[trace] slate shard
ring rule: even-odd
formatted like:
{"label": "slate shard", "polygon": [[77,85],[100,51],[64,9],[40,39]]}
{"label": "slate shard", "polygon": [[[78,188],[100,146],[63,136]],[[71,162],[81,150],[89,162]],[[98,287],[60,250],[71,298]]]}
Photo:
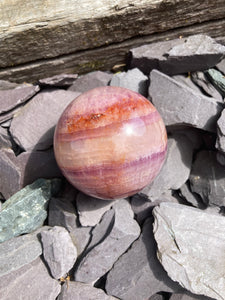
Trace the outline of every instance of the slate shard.
{"label": "slate shard", "polygon": [[216,148],[222,152],[225,153],[225,110],[223,110],[221,115],[217,122],[217,135]]}
{"label": "slate shard", "polygon": [[[81,261],[74,275],[76,281],[80,281],[88,283],[93,283],[101,277],[110,270],[117,259],[127,250],[134,240],[138,237],[140,233],[140,229],[137,223],[133,218],[133,213],[131,209],[130,205],[125,199],[120,201],[116,202],[113,208],[115,211],[115,215],[112,223],[110,218],[109,221],[110,225],[107,230],[106,226],[104,226],[105,233],[102,234],[98,232],[95,236],[95,241],[91,241],[92,247],[88,246],[89,251],[86,254]],[[110,213],[109,210],[106,214]],[[108,219],[106,218],[106,224]]]}
{"label": "slate shard", "polygon": [[42,79],[41,79],[38,81],[40,85],[46,86],[57,87],[68,87],[72,85],[74,83],[78,76],[78,74],[59,74],[54,76]]}
{"label": "slate shard", "polygon": [[47,216],[47,208],[48,202],[51,196],[52,191],[52,187],[53,181],[49,180],[42,179],[38,179],[32,184],[27,186],[15,194],[13,196],[3,203],[1,212],[0,213],[0,242],[5,241],[15,236],[16,236],[33,231],[42,226]]}
{"label": "slate shard", "polygon": [[94,88],[108,85],[113,75],[113,74],[105,72],[99,71],[93,71],[95,72],[91,72],[85,75],[80,76],[68,90],[82,93]]}
{"label": "slate shard", "polygon": [[23,149],[27,151],[35,149],[36,150],[43,150],[47,149],[51,147],[53,143],[53,139],[54,129],[59,118],[62,112],[70,102],[76,98],[80,93],[71,92],[60,89],[46,89],[35,96],[29,104],[24,106],[20,113],[13,118],[10,129],[11,134],[16,143]]}
{"label": "slate shard", "polygon": [[0,278],[4,275],[9,274],[14,271],[19,269],[25,265],[30,263],[38,258],[42,253],[42,247],[39,236],[41,231],[49,230],[47,226],[44,226],[32,233],[16,237],[12,239],[8,240],[3,243],[0,243]]}
{"label": "slate shard", "polygon": [[61,291],[61,287],[59,282],[51,277],[45,265],[40,257],[35,260],[25,265],[19,269],[12,272],[6,275],[0,277],[0,290],[1,300],[21,299],[50,300],[55,300]]}
{"label": "slate shard", "polygon": [[60,300],[110,300],[114,300],[119,299],[112,296],[106,294],[102,289],[96,288],[88,284],[87,284],[80,282],[76,282],[72,281],[74,282],[69,282],[68,287],[67,287],[65,283],[62,287],[62,288],[61,292],[57,299]]}
{"label": "slate shard", "polygon": [[121,256],[107,275],[106,288],[107,293],[115,296],[121,299],[126,300],[134,299],[132,295],[135,295],[135,300],[139,300],[148,299],[156,293],[161,291],[168,292],[176,292],[184,290],[179,285],[171,280],[163,269],[156,256],[156,246],[153,235],[152,228],[152,219],[148,218],[144,223],[140,237],[134,242],[128,251]]}
{"label": "slate shard", "polygon": [[134,69],[124,72],[116,73],[112,78],[110,82],[110,86],[114,86],[123,87],[134,91],[146,97],[148,93],[148,77],[141,72],[138,68],[134,68]]}
{"label": "slate shard", "polygon": [[195,160],[193,164],[191,172],[190,179],[191,190],[201,196],[202,201],[207,205],[214,206],[225,206],[225,191],[224,187],[225,183],[225,171],[223,166],[218,163],[217,158],[217,151],[209,151],[203,150],[198,152]]}
{"label": "slate shard", "polygon": [[154,208],[153,213],[155,219],[154,224],[154,234],[158,248],[158,258],[172,280],[179,282],[184,287],[193,293],[200,294],[220,300],[225,299],[225,283],[224,272],[225,264],[224,260],[225,242],[224,236],[225,234],[225,220],[224,216],[204,212],[196,208],[174,203],[161,203],[159,206]]}
{"label": "slate shard", "polygon": [[206,74],[207,74],[211,81],[218,90],[222,95],[224,98],[225,96],[225,78],[223,74],[217,70],[212,68],[213,69],[209,69]]}
{"label": "slate shard", "polygon": [[174,40],[155,43],[138,47],[130,50],[130,61],[129,68],[133,68],[138,67],[141,71],[147,75],[154,69],[156,69],[168,75],[175,75],[190,72],[206,70],[214,66],[222,60],[225,54],[225,47],[219,44],[214,40],[208,36],[200,34],[201,35],[194,35],[187,38],[176,39]]}
{"label": "slate shard", "polygon": [[166,126],[173,126],[183,125],[195,127],[207,131],[216,132],[216,123],[223,108],[223,105],[215,99],[211,97],[207,97],[198,93],[179,82],[164,74],[156,70],[153,70],[150,75],[150,81],[149,94],[151,97],[153,103],[162,117]]}
{"label": "slate shard", "polygon": [[76,260],[77,256],[77,251],[74,245],[68,232],[64,227],[56,226],[46,231],[41,232],[41,239],[43,247],[43,254],[44,258],[48,265],[52,276],[56,279],[60,279],[61,277],[65,278],[67,274],[73,266]]}

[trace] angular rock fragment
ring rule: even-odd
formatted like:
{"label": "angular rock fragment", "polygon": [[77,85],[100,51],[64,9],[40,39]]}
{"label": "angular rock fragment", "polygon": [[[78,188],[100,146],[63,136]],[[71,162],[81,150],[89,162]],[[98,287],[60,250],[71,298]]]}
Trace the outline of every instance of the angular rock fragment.
{"label": "angular rock fragment", "polygon": [[172,189],[176,190],[180,188],[187,180],[190,174],[191,167],[192,163],[193,145],[190,141],[185,135],[179,134],[174,134],[173,136],[168,138],[168,147],[166,159],[164,164],[160,172],[153,182],[149,185],[144,188],[140,193],[146,195],[150,199],[154,201],[159,198],[162,194]]}
{"label": "angular rock fragment", "polygon": [[140,237],[136,240],[128,251],[119,258],[107,275],[106,288],[107,293],[124,300],[131,300],[135,294],[135,300],[139,300],[148,299],[157,292],[164,291],[164,292],[181,291],[182,289],[179,285],[171,280],[161,266],[156,256],[156,243],[155,243],[152,231],[152,219],[148,219],[144,224]]}
{"label": "angular rock fragment", "polygon": [[12,146],[12,142],[7,129],[0,126],[0,149],[3,148],[11,148]]}
{"label": "angular rock fragment", "polygon": [[210,79],[211,81],[218,90],[219,90],[223,97],[225,97],[225,78],[223,74],[217,70],[215,69],[209,69],[206,73]]}
{"label": "angular rock fragment", "polygon": [[191,72],[191,77],[192,81],[202,89],[206,94],[206,95],[214,98],[220,101],[221,102],[223,102],[223,98],[222,96],[217,90],[210,82],[206,77],[204,72],[193,72],[192,74]]}
{"label": "angular rock fragment", "polygon": [[110,86],[117,86],[129,89],[139,93],[143,95],[143,96],[147,96],[148,90],[148,77],[141,72],[138,68],[134,68],[134,69],[124,72],[116,73],[112,78],[110,82]]}
{"label": "angular rock fragment", "polygon": [[203,295],[195,295],[190,293],[184,294],[176,293],[178,294],[172,294],[172,297],[171,295],[170,300],[214,300],[211,298],[207,297]]}
{"label": "angular rock fragment", "polygon": [[0,191],[4,196],[7,199],[22,188],[28,184],[30,184],[34,181],[39,178],[53,178],[62,176],[61,172],[58,167],[55,160],[54,154],[52,149],[46,151],[42,151],[24,152],[16,157],[11,149],[6,148],[0,150]]}
{"label": "angular rock fragment", "polygon": [[120,255],[126,251],[134,240],[138,237],[140,233],[140,229],[137,223],[133,218],[133,213],[129,204],[126,200],[117,201],[113,207],[115,211],[114,222],[109,226],[108,231],[99,242],[94,248],[89,246],[89,251],[84,257],[81,261],[76,271],[74,276],[76,281],[80,281],[88,283],[94,282],[101,277],[108,271],[109,271],[114,263],[120,256]]}
{"label": "angular rock fragment", "polygon": [[83,253],[83,252],[86,248],[89,242],[91,237],[91,233],[92,227],[77,227],[77,228],[70,232],[70,236],[77,250],[77,254],[78,256]]}
{"label": "angular rock fragment", "polygon": [[11,122],[13,117],[14,117],[14,115],[16,116],[21,111],[25,104],[24,102],[23,104],[22,104],[7,112],[6,113],[0,114],[0,123],[1,125],[6,122],[9,121],[7,122]]}
{"label": "angular rock fragment", "polygon": [[18,299],[35,299],[40,300],[42,299],[55,300],[61,291],[61,287],[59,282],[51,277],[45,265],[42,261],[40,257],[32,262],[25,265],[19,269],[12,272],[6,275],[0,277],[0,290],[1,300]]}
{"label": "angular rock fragment", "polygon": [[15,194],[13,196],[3,203],[1,212],[0,213],[0,242],[5,241],[13,237],[24,233],[28,233],[35,230],[44,224],[43,223],[47,216],[47,208],[48,202],[51,196],[54,180],[39,179],[32,184],[27,186]]}
{"label": "angular rock fragment", "polygon": [[217,122],[217,138],[216,145],[217,149],[225,153],[225,110],[223,110],[221,115]]}
{"label": "angular rock fragment", "polygon": [[10,131],[15,141],[22,149],[29,150],[33,149],[38,150],[48,149],[53,143],[53,139],[54,129],[60,116],[68,104],[80,94],[78,93],[66,91],[59,89],[50,89],[44,91],[33,97],[32,101],[25,105],[18,115],[14,116],[13,120],[11,124]]}
{"label": "angular rock fragment", "polygon": [[161,203],[159,206],[154,208],[153,213],[155,218],[154,227],[154,234],[158,247],[158,258],[169,275],[174,281],[178,281],[182,286],[193,293],[200,294],[220,300],[225,299],[225,283],[224,272],[225,264],[224,260],[225,244],[225,218],[222,216],[206,213],[198,209],[179,204],[171,203]]}
{"label": "angular rock fragment", "polygon": [[225,188],[224,190],[225,182],[225,170],[223,166],[218,163],[217,158],[217,153],[214,151],[207,151],[203,150],[198,153],[192,167],[190,178],[191,190],[201,196],[203,202],[207,205],[225,206]]}
{"label": "angular rock fragment", "polygon": [[62,227],[56,226],[46,231],[41,231],[41,239],[43,247],[43,254],[44,258],[47,263],[51,273],[54,278],[58,279],[62,277],[66,277],[66,275],[73,266],[76,260],[77,256],[77,251],[75,247],[67,230]]}
{"label": "angular rock fragment", "polygon": [[[11,110],[17,106],[25,102],[33,96],[40,90],[39,86],[35,86],[31,85],[32,86],[27,85],[29,86],[24,86],[13,89],[7,90],[0,90],[0,114],[4,113]],[[7,102],[6,100],[7,98]]]}
{"label": "angular rock fragment", "polygon": [[176,39],[174,40],[155,43],[138,47],[130,50],[130,56],[131,58],[129,68],[133,68],[138,67],[143,72],[148,75],[151,70],[156,69],[166,74],[173,75],[196,71],[206,70],[214,66],[221,61],[225,54],[225,47],[217,43],[213,39],[208,36],[199,34],[201,35],[194,35],[187,38]]}
{"label": "angular rock fragment", "polygon": [[20,86],[22,85],[16,83],[4,80],[0,80],[0,90],[8,90],[13,89]]}
{"label": "angular rock fragment", "polygon": [[184,75],[176,75],[172,76],[173,79],[183,84],[192,89],[196,92],[201,93],[201,91],[199,87],[193,82],[190,76],[190,75],[187,74],[186,76]]}
{"label": "angular rock fragment", "polygon": [[68,289],[65,283],[62,287],[62,288],[61,292],[57,299],[60,300],[88,300],[86,299],[93,300],[114,300],[119,299],[112,296],[106,294],[102,289],[96,288],[88,284],[87,284],[80,282],[69,282]]}
{"label": "angular rock fragment", "polygon": [[59,74],[54,76],[42,79],[39,80],[39,84],[45,86],[62,87],[67,87],[73,84],[77,78],[78,76],[78,74]]}
{"label": "angular rock fragment", "polygon": [[153,70],[150,75],[150,82],[149,95],[151,96],[153,104],[154,104],[164,120],[166,126],[173,125],[186,125],[196,127],[208,131],[215,132],[217,119],[218,119],[223,107],[216,99],[202,95],[189,88],[166,75],[156,70]]}
{"label": "angular rock fragment", "polygon": [[94,88],[102,86],[107,86],[113,75],[109,73],[100,71],[94,71],[82,76],[80,76],[68,90],[70,91],[74,91],[82,93]]}
{"label": "angular rock fragment", "polygon": [[222,60],[216,65],[217,69],[225,75],[225,59]]}
{"label": "angular rock fragment", "polygon": [[164,299],[163,295],[159,294],[155,294],[149,298],[147,299],[150,300],[164,300]]}
{"label": "angular rock fragment", "polygon": [[181,196],[189,203],[196,207],[202,207],[203,205],[201,198],[198,194],[194,193],[191,192],[190,187],[188,182],[187,182],[183,184],[180,189]]}
{"label": "angular rock fragment", "polygon": [[0,244],[0,277],[10,273],[37,259],[42,253],[42,246],[39,237],[40,232],[49,229],[45,226],[32,233],[13,238],[4,242]]}
{"label": "angular rock fragment", "polygon": [[79,221],[82,226],[94,226],[99,223],[103,215],[106,211],[110,209],[115,202],[116,201],[107,201],[98,199],[87,195],[81,192],[80,191],[76,198],[77,212],[78,210]]}
{"label": "angular rock fragment", "polygon": [[225,154],[220,152],[217,152],[216,158],[217,156],[217,161],[223,166],[225,166]]}

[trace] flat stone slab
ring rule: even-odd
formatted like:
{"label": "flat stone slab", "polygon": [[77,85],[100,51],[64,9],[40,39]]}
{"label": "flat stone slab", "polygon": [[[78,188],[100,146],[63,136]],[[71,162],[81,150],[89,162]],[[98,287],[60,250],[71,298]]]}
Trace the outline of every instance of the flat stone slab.
{"label": "flat stone slab", "polygon": [[156,256],[156,244],[154,240],[152,229],[152,219],[148,218],[144,224],[142,229],[142,233],[127,252],[121,256],[107,275],[106,288],[106,292],[121,299],[126,300],[134,299],[135,294],[135,300],[149,299],[153,295],[158,292],[162,291],[166,292],[181,291],[182,289],[179,285],[171,280],[161,266]]}
{"label": "flat stone slab", "polygon": [[158,258],[169,275],[174,281],[178,281],[182,286],[193,293],[200,294],[220,300],[225,299],[225,280],[224,275],[225,263],[224,259],[225,247],[225,220],[224,216],[206,213],[198,209],[179,204],[171,203],[162,203],[153,209],[153,214],[155,218],[154,227],[154,234],[158,247]]}
{"label": "flat stone slab", "polygon": [[23,149],[27,151],[35,148],[35,150],[42,150],[47,149],[52,146],[53,142],[53,138],[54,130],[59,118],[69,103],[77,97],[80,93],[73,92],[67,91],[60,89],[47,89],[34,97],[33,97],[32,101],[25,105],[18,115],[14,116],[11,124],[10,131],[15,142]]}
{"label": "flat stone slab", "polygon": [[42,79],[41,79],[38,81],[40,85],[46,86],[61,87],[67,87],[73,84],[74,83],[78,76],[78,74],[59,74],[54,76]]}
{"label": "flat stone slab", "polygon": [[109,83],[113,75],[113,74],[105,72],[99,71],[93,71],[95,72],[91,72],[85,75],[80,76],[74,83],[73,85],[68,88],[69,91],[73,91],[82,93],[94,88],[102,86],[107,86]]}
{"label": "flat stone slab", "polygon": [[221,151],[225,153],[225,110],[223,110],[221,115],[217,122],[217,135],[216,148]]}
{"label": "flat stone slab", "polygon": [[81,281],[87,283],[94,282],[101,277],[110,270],[113,265],[118,258],[127,250],[134,240],[138,237],[140,233],[140,229],[137,223],[133,218],[133,211],[132,211],[129,203],[125,200],[117,201],[113,207],[115,215],[112,223],[110,219],[111,226],[105,228],[108,232],[102,237],[100,241],[97,238],[95,242],[95,247],[91,248],[81,261],[76,271],[74,276],[76,281]]}
{"label": "flat stone slab", "polygon": [[14,152],[9,148],[5,148],[0,150],[0,191],[6,199],[7,199],[17,192],[26,185],[30,184],[39,178],[49,178],[62,177],[62,173],[59,169],[55,160],[54,153],[52,149],[45,151],[31,151],[23,152],[19,155],[15,156]]}
{"label": "flat stone slab", "polygon": [[225,54],[225,47],[218,43],[208,36],[200,34],[190,36],[190,37],[155,43],[134,48],[130,50],[130,61],[129,68],[133,68],[138,67],[143,72],[148,75],[154,68],[164,73],[171,75],[181,74],[190,72],[206,70],[214,66],[222,60]]}
{"label": "flat stone slab", "polygon": [[148,77],[141,72],[138,68],[134,68],[134,69],[123,72],[116,73],[112,78],[110,82],[110,86],[117,86],[129,89],[134,91],[145,96],[147,96],[148,90]]}
{"label": "flat stone slab", "polygon": [[[40,90],[39,86],[27,85],[29,86],[20,86],[14,89],[4,90],[0,90],[0,114],[7,112],[10,110],[11,110],[17,106],[25,102],[33,96]],[[7,98],[7,102],[6,100]]]}
{"label": "flat stone slab", "polygon": [[[186,182],[189,177],[191,169],[192,161],[193,149],[193,145],[189,139],[185,135],[181,134],[175,134],[168,138],[168,147],[166,159],[159,174],[150,185],[146,186],[139,194],[143,194],[153,201],[160,198],[163,193],[166,193],[170,190],[174,189],[178,189]],[[179,176],[176,175],[179,174]]]}
{"label": "flat stone slab", "polygon": [[43,254],[44,258],[47,263],[49,268],[52,275],[55,279],[59,279],[63,276],[63,279],[73,266],[76,260],[77,256],[77,250],[71,239],[71,238],[68,232],[65,228],[59,226],[55,226],[47,231],[41,231],[41,239],[43,247]]}
{"label": "flat stone slab", "polygon": [[0,277],[10,273],[37,259],[42,253],[42,246],[39,237],[40,231],[48,230],[48,226],[45,226],[32,233],[13,238],[4,242],[5,243],[0,243]]}
{"label": "flat stone slab", "polygon": [[19,269],[12,272],[6,275],[0,277],[0,290],[1,300],[18,299],[36,299],[40,300],[42,299],[55,300],[61,291],[61,287],[59,282],[51,277],[45,265],[40,257],[32,262],[25,265]]}
{"label": "flat stone slab", "polygon": [[216,132],[216,123],[223,108],[222,104],[217,101],[216,99],[202,95],[189,88],[185,85],[160,72],[156,70],[153,70],[150,75],[150,82],[149,93],[153,103],[161,115],[166,126],[173,125],[186,125],[212,132]]}
{"label": "flat stone slab", "polygon": [[115,202],[116,201],[112,201],[108,200],[108,201],[98,199],[87,195],[81,192],[79,192],[76,199],[77,210],[78,212],[79,221],[82,226],[94,226],[98,224],[102,217],[104,213],[112,207]]}
{"label": "flat stone slab", "polygon": [[88,284],[87,284],[80,282],[74,282],[74,281],[68,283],[68,287],[65,283],[62,287],[62,289],[60,294],[57,299],[60,300],[85,300],[89,299],[98,300],[114,300],[119,299],[112,296],[106,294],[102,289],[96,288]]}
{"label": "flat stone slab", "polygon": [[223,166],[217,162],[217,151],[210,151],[204,150],[197,153],[196,158],[193,164],[190,176],[191,191],[196,193],[201,196],[202,201],[207,205],[214,206],[225,206],[225,188],[224,190],[225,182],[225,170]]}
{"label": "flat stone slab", "polygon": [[2,208],[0,212],[0,242],[3,242],[11,238],[22,234],[31,232],[42,226],[47,216],[47,205],[49,200],[52,193],[53,184],[54,184],[52,180],[39,179],[32,184],[27,186],[15,194],[13,196],[3,203]]}

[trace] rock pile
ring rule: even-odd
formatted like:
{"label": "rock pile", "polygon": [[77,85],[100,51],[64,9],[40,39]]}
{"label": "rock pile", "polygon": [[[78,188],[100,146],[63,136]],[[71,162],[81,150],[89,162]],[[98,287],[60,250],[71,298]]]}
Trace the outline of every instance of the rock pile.
{"label": "rock pile", "polygon": [[[130,51],[129,70],[116,74],[98,71],[81,76],[64,74],[44,79],[33,85],[27,84],[20,85],[0,80],[0,269],[0,290],[1,300],[16,299],[66,299],[102,300],[111,299],[134,300],[158,300],[225,299],[225,168],[225,113],[224,106],[225,84],[225,48],[207,36],[201,35],[142,46]],[[159,111],[167,127],[168,137],[168,149],[166,161],[160,173],[153,183],[128,199],[105,201],[93,198],[78,191],[66,182],[56,164],[52,146],[54,129],[60,115],[66,106],[82,92],[103,85],[121,86],[134,90],[148,97]]]}

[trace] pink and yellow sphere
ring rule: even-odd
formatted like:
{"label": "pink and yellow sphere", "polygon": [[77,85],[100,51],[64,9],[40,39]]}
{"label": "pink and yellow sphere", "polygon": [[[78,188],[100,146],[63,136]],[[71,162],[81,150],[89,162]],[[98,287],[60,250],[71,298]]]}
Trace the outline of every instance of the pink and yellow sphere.
{"label": "pink and yellow sphere", "polygon": [[110,200],[130,196],[140,191],[154,179],[159,172],[166,156],[167,140],[166,130],[162,119],[154,106],[146,98],[139,94],[130,90],[123,88],[106,86],[108,87],[99,87],[82,94],[69,104],[61,116],[56,127],[54,138],[54,148],[56,160],[62,172],[71,184],[81,191],[89,195],[97,198]]}

